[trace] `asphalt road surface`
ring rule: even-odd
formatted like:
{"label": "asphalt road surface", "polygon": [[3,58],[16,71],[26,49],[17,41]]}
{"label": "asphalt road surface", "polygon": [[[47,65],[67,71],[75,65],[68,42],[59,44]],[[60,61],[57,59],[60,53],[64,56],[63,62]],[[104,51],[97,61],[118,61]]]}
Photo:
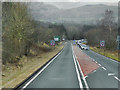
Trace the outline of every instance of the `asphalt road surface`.
{"label": "asphalt road surface", "polygon": [[[40,73],[30,84],[29,81],[23,85],[22,86],[26,88],[79,88],[79,86],[80,88],[78,79],[75,66],[73,58],[73,53],[72,55],[73,51],[72,53],[71,43],[69,42],[64,48],[64,50],[60,53],[61,54],[57,56],[51,64],[50,62],[50,65],[41,73]],[[29,85],[27,84],[29,83]],[[25,87],[26,86],[28,87]]]}
{"label": "asphalt road surface", "polygon": [[[20,86],[22,88],[78,88],[89,87],[90,89],[94,88],[118,88],[118,87],[120,83],[119,75],[118,71],[120,70],[119,67],[119,63],[111,59],[105,57],[94,52],[90,50],[82,50],[76,45],[73,46],[71,42],[68,42],[62,51],[54,58],[39,72],[30,79]],[[95,71],[85,71],[88,73],[84,76],[82,75],[83,71],[80,66],[85,67],[84,64],[86,64],[87,60],[93,65],[98,65],[98,67],[96,66],[96,70],[95,68],[91,68]],[[74,55],[75,53],[73,52],[79,49],[79,53],[80,52],[78,55]],[[82,62],[80,62],[77,58],[80,59],[82,58]],[[83,55],[79,56],[80,53],[82,54]],[[86,61],[85,63],[84,59],[85,57]],[[76,50],[74,48],[78,48]],[[88,65],[89,67],[89,62]],[[77,62],[79,61],[79,63]],[[88,68],[87,70],[89,70]],[[105,90],[107,89],[103,89]],[[97,64],[94,64],[95,63]],[[83,65],[80,65],[81,64]]]}
{"label": "asphalt road surface", "polygon": [[90,50],[81,50],[88,55],[93,61],[97,63],[100,67],[91,73],[86,76],[86,80],[88,84],[89,87],[92,88],[118,88],[120,89],[118,86],[120,86],[120,77],[119,73],[120,75],[119,69],[120,71],[120,63],[119,63],[116,61],[101,55],[94,52]]}

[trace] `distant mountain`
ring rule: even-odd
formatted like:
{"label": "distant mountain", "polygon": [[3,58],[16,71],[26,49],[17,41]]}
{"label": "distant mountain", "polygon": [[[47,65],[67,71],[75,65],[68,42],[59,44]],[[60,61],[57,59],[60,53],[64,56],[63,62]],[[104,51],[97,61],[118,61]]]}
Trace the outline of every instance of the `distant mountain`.
{"label": "distant mountain", "polygon": [[113,11],[114,13],[114,17],[117,18],[118,16],[118,7],[116,6],[111,6],[102,4],[92,5],[86,5],[74,8],[68,9],[59,9],[56,7],[52,5],[43,3],[31,3],[29,6],[31,15],[37,20],[42,21],[57,22],[61,23],[63,22],[67,22],[86,24],[92,24],[96,22],[96,20],[98,20],[102,18],[104,14],[105,10],[109,9]]}
{"label": "distant mountain", "polygon": [[54,13],[55,12],[60,10],[56,7],[52,5],[46,4],[42,2],[30,2],[29,4],[28,2],[28,7],[30,12],[34,19],[35,17],[36,20],[40,20],[43,19],[47,17],[50,17],[48,16]]}

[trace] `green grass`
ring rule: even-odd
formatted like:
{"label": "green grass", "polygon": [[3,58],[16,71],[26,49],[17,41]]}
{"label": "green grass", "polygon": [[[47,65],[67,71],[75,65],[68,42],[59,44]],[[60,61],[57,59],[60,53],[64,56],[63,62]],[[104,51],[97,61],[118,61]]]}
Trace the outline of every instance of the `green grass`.
{"label": "green grass", "polygon": [[118,58],[118,53],[119,52],[115,51],[106,50],[94,47],[90,47],[90,49],[100,54],[115,60],[118,61],[120,61]]}
{"label": "green grass", "polygon": [[7,68],[6,66],[3,66],[2,77],[2,87],[9,88],[13,88],[29,76],[35,71],[39,68],[44,64],[57,53],[63,48],[63,45],[60,45],[56,46],[56,48],[50,51],[46,52],[42,52],[38,55],[33,57],[28,57],[28,58],[26,57],[22,58],[21,62],[25,61],[24,62],[22,67],[17,67],[13,65],[9,64],[8,64]]}

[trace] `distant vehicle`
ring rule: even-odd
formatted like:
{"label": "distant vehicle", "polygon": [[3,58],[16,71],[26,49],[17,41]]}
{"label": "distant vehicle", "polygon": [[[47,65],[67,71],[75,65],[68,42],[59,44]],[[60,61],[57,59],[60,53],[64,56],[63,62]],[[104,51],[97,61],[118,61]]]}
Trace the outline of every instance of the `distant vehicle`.
{"label": "distant vehicle", "polygon": [[84,44],[82,44],[81,43],[80,48],[85,50],[89,50],[89,46]]}
{"label": "distant vehicle", "polygon": [[61,39],[64,41],[65,41],[65,38]]}
{"label": "distant vehicle", "polygon": [[83,42],[80,40],[78,40],[77,43],[79,45]]}

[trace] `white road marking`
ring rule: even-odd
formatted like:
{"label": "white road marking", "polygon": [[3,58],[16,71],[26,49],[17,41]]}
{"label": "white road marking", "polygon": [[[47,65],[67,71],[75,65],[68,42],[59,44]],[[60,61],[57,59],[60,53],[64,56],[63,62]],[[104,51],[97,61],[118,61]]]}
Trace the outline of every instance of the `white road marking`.
{"label": "white road marking", "polygon": [[92,58],[89,56],[84,52],[82,53],[84,53],[91,59],[97,64],[101,67],[102,67],[102,69],[106,70],[106,68],[104,67]]}
{"label": "white road marking", "polygon": [[[87,89],[88,90],[89,90],[89,88],[85,78],[84,79],[84,75],[81,68],[79,62],[78,64],[78,60],[76,60],[81,73],[85,84]],[[76,56],[75,55],[75,57],[76,57]]]}
{"label": "white road marking", "polygon": [[97,64],[100,66],[101,66],[101,64]]}
{"label": "white road marking", "polygon": [[108,73],[108,76],[112,76],[113,75],[114,77],[115,73]]}
{"label": "white road marking", "polygon": [[95,70],[92,72],[95,73],[97,71]]}
{"label": "white road marking", "polygon": [[116,75],[115,77],[115,73],[108,73],[108,76],[114,76],[115,79],[119,81],[120,81],[120,80]]}
{"label": "white road marking", "polygon": [[97,61],[94,62],[97,63]]}
{"label": "white road marking", "polygon": [[86,79],[88,76],[83,77]]}
{"label": "white road marking", "polygon": [[118,77],[114,76],[114,78],[120,82],[120,79]]}
{"label": "white road marking", "polygon": [[50,62],[37,73],[29,82],[25,84],[21,90],[23,90],[34,80],[47,68],[55,59],[59,56],[64,49],[63,47],[63,50],[54,57]]}
{"label": "white road marking", "polygon": [[[76,60],[79,68],[81,74],[83,79],[86,86],[87,90],[89,90],[89,88],[85,78],[81,68],[79,62],[78,64],[78,60]],[[74,53],[74,50],[73,53],[75,56],[76,59],[77,59],[76,55]],[[73,46],[72,49],[73,51]]]}
{"label": "white road marking", "polygon": [[[83,85],[82,85],[82,82],[80,78],[80,75],[77,67],[77,64],[76,65],[75,56],[74,55],[73,47],[72,47],[72,52],[73,52],[74,65],[75,64],[76,72],[77,73],[78,81],[79,81],[79,86],[81,88],[81,90],[83,90]],[[71,45],[72,46],[72,45]]]}
{"label": "white road marking", "polygon": [[90,51],[98,55],[110,60],[114,62],[119,63],[119,62],[112,59],[108,57],[102,55],[91,50]]}
{"label": "white road marking", "polygon": [[102,69],[106,70],[106,68],[102,66]]}

